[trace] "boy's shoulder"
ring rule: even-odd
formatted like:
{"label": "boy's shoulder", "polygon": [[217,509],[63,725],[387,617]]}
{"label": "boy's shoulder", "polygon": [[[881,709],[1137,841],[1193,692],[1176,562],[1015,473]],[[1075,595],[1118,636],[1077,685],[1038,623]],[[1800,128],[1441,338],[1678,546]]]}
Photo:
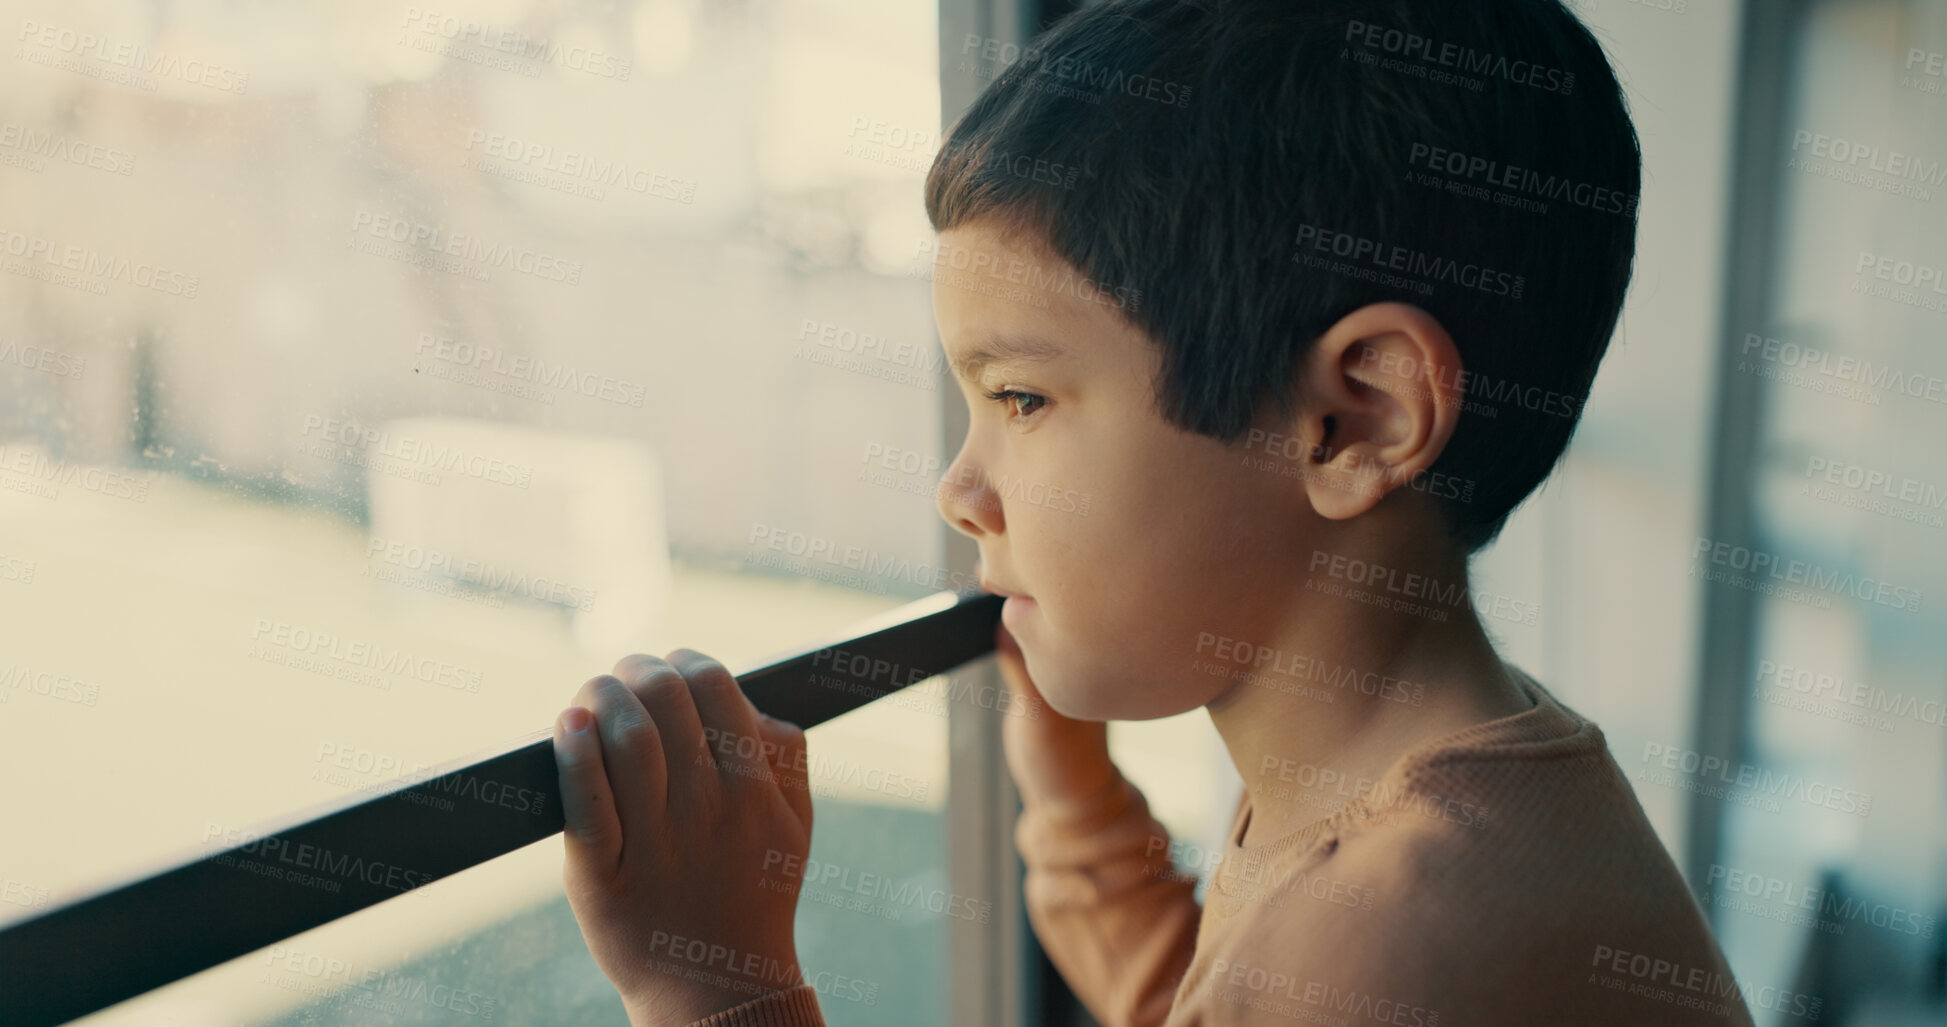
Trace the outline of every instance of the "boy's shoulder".
{"label": "boy's shoulder", "polygon": [[[1595,726],[1534,685],[1538,704],[1527,712],[1454,735],[1403,760],[1361,797],[1284,850],[1238,849],[1243,808],[1208,893],[1191,986],[1207,988],[1214,1008],[1255,1007],[1250,982],[1285,987],[1284,1004],[1342,1016],[1360,1006],[1401,1023],[1684,1023],[1687,1016],[1718,1025],[1747,1023],[1725,963],[1694,900]],[[1699,987],[1695,995],[1661,981],[1611,980],[1617,952],[1650,957],[1650,965],[1681,968],[1680,977]],[[1682,1007],[1627,991],[1661,992],[1701,1000]],[[1707,1016],[1694,1006],[1717,1005]]]}
{"label": "boy's shoulder", "polygon": [[1583,929],[1654,934],[1677,926],[1671,945],[1710,937],[1701,912],[1597,725],[1560,702],[1525,673],[1519,676],[1537,702],[1531,710],[1453,735],[1404,760],[1366,795],[1368,810],[1344,824],[1332,859],[1376,876],[1425,916],[1445,916],[1479,923],[1493,935],[1496,922],[1509,925],[1509,946],[1521,939],[1552,938],[1554,944]]}

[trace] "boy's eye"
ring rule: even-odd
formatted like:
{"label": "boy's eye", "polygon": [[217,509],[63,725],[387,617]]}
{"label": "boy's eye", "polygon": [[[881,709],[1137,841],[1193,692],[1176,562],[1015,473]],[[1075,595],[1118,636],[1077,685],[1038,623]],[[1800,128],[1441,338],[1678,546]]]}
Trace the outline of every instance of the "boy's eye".
{"label": "boy's eye", "polygon": [[[1024,419],[1031,416],[1047,403],[1046,398],[1035,394],[1013,389],[1002,389],[997,391],[988,391],[984,394],[991,400],[1006,404],[1011,404],[1014,415]],[[1023,404],[1029,404],[1031,409],[1023,409]]]}

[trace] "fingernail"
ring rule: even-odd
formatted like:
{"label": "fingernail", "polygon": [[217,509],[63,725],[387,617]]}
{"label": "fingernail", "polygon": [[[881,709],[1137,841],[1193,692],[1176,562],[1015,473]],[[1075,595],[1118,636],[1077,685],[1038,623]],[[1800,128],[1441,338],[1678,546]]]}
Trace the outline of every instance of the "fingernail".
{"label": "fingernail", "polygon": [[569,708],[561,716],[561,721],[564,732],[571,734],[583,732],[589,728],[593,720],[591,712],[585,708],[577,706]]}

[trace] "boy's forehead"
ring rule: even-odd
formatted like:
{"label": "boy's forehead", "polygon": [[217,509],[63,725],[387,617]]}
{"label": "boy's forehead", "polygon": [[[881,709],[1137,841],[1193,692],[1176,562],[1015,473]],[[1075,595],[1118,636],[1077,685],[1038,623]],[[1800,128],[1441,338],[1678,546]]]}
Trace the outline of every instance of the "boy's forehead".
{"label": "boy's forehead", "polygon": [[1005,223],[994,217],[984,217],[958,224],[937,233],[937,244],[943,255],[965,250],[965,255],[954,258],[978,257],[1022,263],[1053,264],[1067,265],[1055,252],[1043,233],[1033,228]]}
{"label": "boy's forehead", "polygon": [[1085,358],[1119,326],[1094,304],[1080,301],[1076,295],[1081,273],[1051,252],[1028,239],[1003,237],[1002,233],[979,222],[941,232],[932,270],[934,304],[949,365],[969,381],[989,364],[1041,364]]}
{"label": "boy's forehead", "polygon": [[1046,312],[1060,313],[1054,301],[1075,291],[1078,281],[1086,281],[1086,276],[1053,250],[1041,233],[1031,228],[1007,228],[989,218],[955,226],[937,234],[933,259],[936,283],[958,284],[981,295],[1015,299]]}
{"label": "boy's forehead", "polygon": [[1060,361],[1069,355],[1068,349],[1056,341],[1040,335],[1005,329],[975,329],[964,349],[943,340],[950,366],[960,378],[973,381],[988,366],[994,364],[1017,365],[1023,364],[1038,365]]}

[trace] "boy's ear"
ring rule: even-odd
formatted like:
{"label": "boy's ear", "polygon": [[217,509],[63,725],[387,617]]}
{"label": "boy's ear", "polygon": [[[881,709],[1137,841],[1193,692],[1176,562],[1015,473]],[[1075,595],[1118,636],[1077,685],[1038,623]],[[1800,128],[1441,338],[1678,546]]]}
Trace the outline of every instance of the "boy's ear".
{"label": "boy's ear", "polygon": [[1307,473],[1301,476],[1314,510],[1330,519],[1347,519],[1369,510],[1388,493],[1431,468],[1454,433],[1466,390],[1466,377],[1457,348],[1441,323],[1422,309],[1405,303],[1385,302],[1368,305],[1345,316],[1324,333],[1309,350],[1300,373],[1293,434],[1306,441]]}

